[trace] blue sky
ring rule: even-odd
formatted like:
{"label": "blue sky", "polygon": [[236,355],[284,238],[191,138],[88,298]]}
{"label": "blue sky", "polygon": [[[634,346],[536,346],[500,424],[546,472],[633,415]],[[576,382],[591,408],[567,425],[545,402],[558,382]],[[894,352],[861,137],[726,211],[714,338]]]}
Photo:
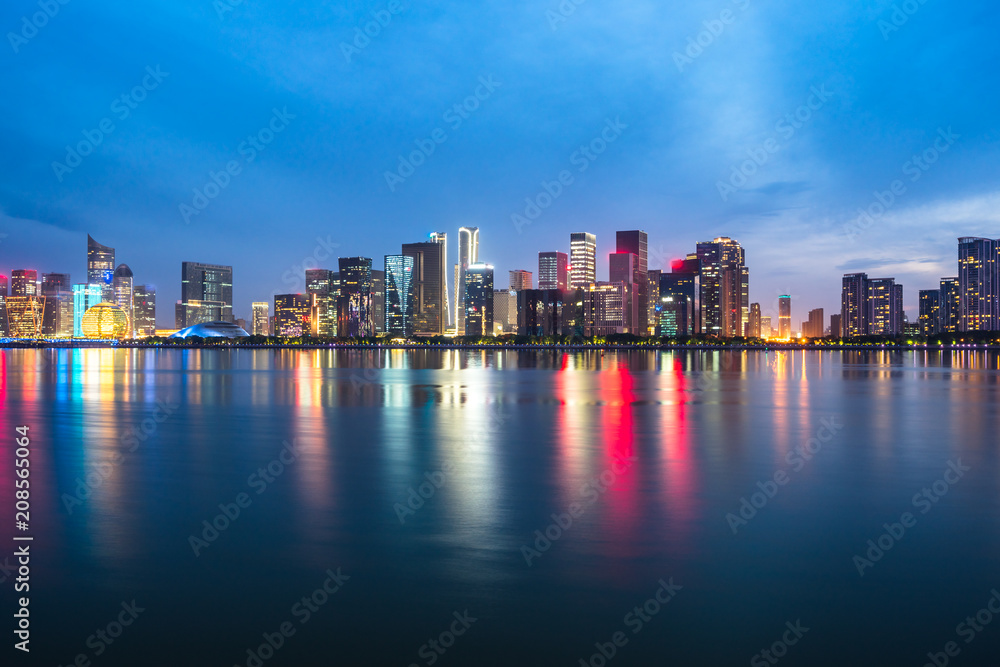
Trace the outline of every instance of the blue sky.
{"label": "blue sky", "polygon": [[[777,295],[792,293],[796,323],[814,306],[839,311],[840,275],[853,270],[903,281],[907,313],[916,317],[917,292],[956,272],[956,237],[967,235],[1000,237],[998,41],[994,35],[1000,12],[995,3],[933,1],[808,3],[775,0],[522,2],[288,2],[219,0],[120,3],[53,0],[43,26],[34,32],[23,23],[41,10],[37,1],[13,0],[0,11],[3,127],[0,143],[0,274],[18,267],[70,273],[76,283],[84,280],[86,233],[115,248],[138,281],[157,285],[160,325],[171,326],[183,260],[234,265],[235,313],[248,317],[250,302],[302,288],[295,275],[304,266],[336,267],[336,255],[381,258],[437,229],[455,236],[462,224],[481,227],[481,258],[497,267],[497,286],[506,286],[509,268],[537,269],[537,252],[568,249],[570,231],[591,231],[599,238],[599,277],[605,277],[616,230],[641,228],[649,232],[650,268],[660,268],[704,240],[727,234],[743,243],[751,271],[751,299],[776,316]],[[529,225],[512,223],[539,194],[565,171],[573,179]],[[407,177],[387,184],[386,173],[428,140],[435,150]],[[899,194],[873,224],[857,225],[858,209],[877,206],[876,192],[890,192],[896,180]],[[102,141],[68,171],[67,147],[89,142],[84,133]],[[369,41],[346,50],[374,13],[385,23]],[[741,167],[752,174],[736,188],[731,177]],[[194,191],[206,188],[216,197],[199,203]],[[195,216],[181,208],[208,202]],[[912,162],[926,151],[933,164]]]}

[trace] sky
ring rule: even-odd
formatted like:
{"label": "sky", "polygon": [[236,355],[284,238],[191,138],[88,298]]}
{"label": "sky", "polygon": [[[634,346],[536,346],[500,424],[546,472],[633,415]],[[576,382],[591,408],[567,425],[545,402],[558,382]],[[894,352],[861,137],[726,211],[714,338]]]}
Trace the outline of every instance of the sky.
{"label": "sky", "polygon": [[480,227],[480,259],[496,266],[496,287],[506,287],[508,269],[537,270],[537,252],[569,249],[569,233],[584,230],[598,235],[598,279],[606,279],[616,230],[644,229],[649,234],[649,269],[664,268],[703,241],[726,235],[742,243],[751,273],[751,300],[776,317],[778,295],[791,294],[796,326],[813,307],[839,312],[841,274],[858,271],[904,283],[904,305],[911,320],[917,317],[918,290],[937,288],[939,277],[956,275],[958,236],[1000,237],[1000,133],[996,2],[927,0],[808,3],[774,0],[570,0],[457,2],[208,0],[130,3],[72,0],[9,0],[0,11],[2,91],[0,106],[0,274],[19,268],[70,273],[73,282],[85,282],[87,234],[117,250],[116,260],[130,265],[138,282],[157,286],[158,325],[171,328],[183,260],[234,266],[234,314],[249,318],[251,302],[302,290],[304,268],[337,268],[337,256],[367,256],[380,268],[384,257],[436,230],[448,232],[453,263],[459,226]]}

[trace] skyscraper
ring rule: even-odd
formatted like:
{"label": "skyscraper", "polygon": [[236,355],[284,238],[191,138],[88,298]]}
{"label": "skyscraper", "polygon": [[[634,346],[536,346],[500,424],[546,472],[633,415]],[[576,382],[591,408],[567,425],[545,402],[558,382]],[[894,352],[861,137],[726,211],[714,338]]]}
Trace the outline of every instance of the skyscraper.
{"label": "skyscraper", "polygon": [[494,326],[496,332],[499,328],[500,333],[511,334],[517,333],[518,327],[518,295],[521,293],[508,289],[503,290],[494,290],[493,304]]}
{"label": "skyscraper", "polygon": [[991,239],[971,237],[958,238],[958,259],[960,290],[960,331],[991,331],[1000,329],[1000,301],[1000,287],[998,267],[998,242]]}
{"label": "skyscraper", "polygon": [[524,270],[511,270],[509,273],[509,280],[510,290],[515,291],[522,291],[528,289],[533,289],[533,276],[532,272]]}
{"label": "skyscraper", "polygon": [[644,320],[645,300],[640,297],[640,283],[644,282],[639,263],[639,258],[635,253],[624,251],[609,254],[609,283],[625,284],[627,302],[624,307],[624,327],[627,333],[641,335],[646,333],[642,323]]}
{"label": "skyscraper", "polygon": [[[621,253],[630,253],[635,254],[637,271],[631,290],[631,298],[635,303],[633,307],[635,318],[632,323],[631,332],[637,335],[645,336],[648,332],[648,289],[647,285],[648,273],[648,241],[647,232],[640,230],[616,231],[616,252]],[[613,278],[610,282],[616,282]]]}
{"label": "skyscraper", "polygon": [[69,274],[55,273],[43,274],[41,293],[45,298],[43,321],[43,335],[47,337],[70,338],[73,334],[73,302],[72,287]]}
{"label": "skyscraper", "polygon": [[465,331],[465,273],[469,265],[479,262],[479,229],[475,227],[460,227],[458,234],[458,261],[455,267],[454,285],[455,291],[455,297],[454,301],[455,315],[454,321],[457,327],[457,334],[462,335]]}
{"label": "skyscraper", "polygon": [[629,302],[629,285],[619,282],[603,282],[595,284],[584,293],[584,336],[605,336],[628,333],[627,313]]}
{"label": "skyscraper", "polygon": [[274,296],[275,330],[275,335],[281,337],[297,337],[311,335],[311,324],[312,308],[314,297],[309,294],[285,294]]}
{"label": "skyscraper", "polygon": [[446,258],[446,236],[442,233],[434,233],[429,242],[403,244],[401,254],[413,258],[413,334],[419,336],[444,335],[448,323],[448,306],[445,262]]}
{"label": "skyscraper", "polygon": [[592,233],[571,233],[570,246],[571,250],[570,257],[570,287],[574,289],[580,288],[585,289],[596,282],[596,236]]}
{"label": "skyscraper", "polygon": [[45,297],[34,295],[29,296],[15,296],[7,297],[6,304],[8,323],[8,336],[14,338],[43,338],[43,324]]}
{"label": "skyscraper", "polygon": [[674,271],[676,272],[661,274],[659,290],[660,306],[658,326],[660,336],[691,336],[697,332],[696,325],[700,302],[700,275],[696,273]]}
{"label": "skyscraper", "polygon": [[142,337],[154,336],[156,332],[156,291],[153,285],[135,285],[133,293],[133,308],[135,320],[135,334]]}
{"label": "skyscraper", "polygon": [[0,275],[0,337],[4,337],[8,336],[8,327],[6,307],[6,303],[8,295],[8,280],[6,276]]}
{"label": "skyscraper", "polygon": [[340,292],[337,305],[338,317],[338,337],[367,337],[375,335],[374,314],[372,307],[372,259],[364,257],[339,258]]}
{"label": "skyscraper", "polygon": [[752,303],[750,306],[750,311],[747,336],[751,338],[760,338],[765,337],[771,333],[769,332],[762,332],[761,323],[761,307],[759,303]]}
{"label": "skyscraper", "polygon": [[954,333],[960,331],[961,313],[961,285],[958,277],[945,277],[940,280],[940,307],[941,331],[945,333]]}
{"label": "skyscraper", "polygon": [[893,336],[901,334],[903,321],[901,285],[896,285],[894,278],[875,278],[867,280],[867,317],[868,323],[866,335],[879,336]]}
{"label": "skyscraper", "polygon": [[466,281],[465,290],[465,336],[493,336],[493,315],[494,269],[490,264],[474,263],[466,267],[465,274]]}
{"label": "skyscraper", "polygon": [[814,309],[809,312],[808,320],[804,322],[802,328],[802,335],[806,338],[820,338],[824,337],[825,331],[825,318],[824,309]]}
{"label": "skyscraper", "polygon": [[646,279],[647,297],[646,303],[647,315],[647,330],[642,335],[655,336],[658,324],[657,319],[657,309],[660,303],[660,281],[662,274],[662,270],[658,269],[648,270]]}
{"label": "skyscraper", "polygon": [[697,256],[699,261],[701,278],[701,317],[702,333],[727,337],[743,336],[744,322],[748,317],[749,273],[745,266],[744,250],[738,242],[728,237],[718,237],[712,241],[697,244]]}
{"label": "skyscraper", "polygon": [[838,338],[843,337],[842,314],[840,313],[836,313],[830,315],[830,328],[831,336]]}
{"label": "skyscraper", "polygon": [[316,298],[309,302],[314,310],[310,317],[310,333],[316,336],[332,337],[337,335],[337,307],[333,284],[333,271],[325,269],[311,269],[305,271],[306,293]]}
{"label": "skyscraper", "polygon": [[566,253],[552,251],[552,252],[539,252],[539,278],[538,289],[543,290],[556,289],[561,290],[567,290],[569,286],[568,275],[568,257]]}
{"label": "skyscraper", "polygon": [[401,336],[411,336],[414,332],[413,310],[414,306],[414,257],[405,255],[386,255],[385,260],[385,306],[386,332],[392,335]]}
{"label": "skyscraper", "polygon": [[252,309],[251,334],[255,336],[270,336],[270,327],[269,304],[266,302],[252,302]]}
{"label": "skyscraper", "polygon": [[113,279],[114,304],[121,308],[125,313],[128,319],[126,330],[126,338],[134,338],[135,328],[133,274],[129,266],[123,263],[116,267]]}
{"label": "skyscraper", "polygon": [[36,296],[40,295],[36,270],[21,269],[12,271],[11,280],[11,297],[23,297]]}
{"label": "skyscraper", "polygon": [[217,321],[232,322],[232,295],[233,273],[231,266],[206,264],[195,262],[182,262],[181,300],[176,309],[175,316],[175,327],[181,329],[201,323]]}
{"label": "skyscraper", "polygon": [[373,334],[385,333],[386,327],[385,294],[386,286],[386,275],[384,270],[372,268],[372,275],[371,299]]}
{"label": "skyscraper", "polygon": [[0,275],[0,296],[8,296],[8,279],[5,275]]}
{"label": "skyscraper", "polygon": [[88,233],[87,264],[87,283],[102,285],[102,300],[108,302],[114,302],[113,280],[115,267],[115,249],[98,243]]}
{"label": "skyscraper", "polygon": [[88,310],[99,303],[103,302],[103,286],[99,284],[77,284],[73,286],[73,338],[80,338],[84,337],[82,325],[83,317]]}
{"label": "skyscraper", "polygon": [[941,323],[940,300],[941,292],[939,288],[936,290],[919,290],[919,319],[918,319],[921,335],[928,336],[934,335],[940,332]]}
{"label": "skyscraper", "polygon": [[779,297],[779,337],[783,339],[791,338],[792,331],[791,326],[791,319],[792,315],[791,304],[791,297],[788,295],[783,295]]}
{"label": "skyscraper", "polygon": [[868,307],[867,303],[868,287],[868,276],[864,273],[844,274],[842,281],[842,305],[841,312],[842,336],[846,338],[864,336],[868,334]]}

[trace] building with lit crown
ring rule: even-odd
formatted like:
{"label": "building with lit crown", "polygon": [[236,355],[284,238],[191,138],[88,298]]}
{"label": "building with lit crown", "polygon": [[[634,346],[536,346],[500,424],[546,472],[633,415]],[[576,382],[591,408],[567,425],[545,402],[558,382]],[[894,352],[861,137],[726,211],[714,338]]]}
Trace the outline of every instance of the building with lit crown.
{"label": "building with lit crown", "polygon": [[466,267],[465,274],[465,335],[480,337],[493,335],[494,331],[493,321],[494,271],[493,266],[481,263],[473,263]]}
{"label": "building with lit crown", "polygon": [[596,235],[588,233],[580,232],[571,234],[570,241],[570,287],[574,289],[586,289],[596,282]]}

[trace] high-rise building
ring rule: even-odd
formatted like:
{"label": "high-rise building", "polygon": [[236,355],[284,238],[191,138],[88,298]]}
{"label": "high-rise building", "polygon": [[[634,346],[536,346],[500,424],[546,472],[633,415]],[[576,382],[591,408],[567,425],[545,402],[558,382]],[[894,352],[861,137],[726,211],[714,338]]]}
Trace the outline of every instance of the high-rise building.
{"label": "high-rise building", "polygon": [[274,296],[274,321],[275,335],[281,337],[297,337],[309,335],[311,331],[311,322],[313,299],[313,295],[307,294],[285,294]]}
{"label": "high-rise building", "polygon": [[113,283],[115,264],[115,249],[98,243],[88,233],[87,262],[87,284],[94,284],[101,285],[102,291],[102,301],[113,302],[114,298]]}
{"label": "high-rise building", "polygon": [[386,316],[385,305],[386,275],[383,270],[372,268],[372,275],[371,299],[372,315],[373,334],[381,334],[386,332]]}
{"label": "high-rise building", "polygon": [[128,319],[126,330],[126,338],[134,338],[135,332],[134,293],[133,284],[134,280],[132,270],[124,263],[117,266],[114,273],[113,284],[114,304],[124,311]]}
{"label": "high-rise building", "polygon": [[938,290],[919,290],[919,317],[918,319],[920,334],[926,336],[930,336],[940,333],[941,321],[941,305],[940,300],[941,292],[939,288]]}
{"label": "high-rise building", "polygon": [[8,279],[5,275],[0,275],[0,296],[8,296]]}
{"label": "high-rise building", "polygon": [[712,241],[697,244],[697,255],[700,267],[701,283],[701,319],[702,333],[726,337],[735,337],[743,335],[745,321],[748,317],[749,274],[745,266],[745,252],[738,242],[728,237],[719,237]]}
{"label": "high-rise building", "polygon": [[465,272],[465,335],[481,337],[494,335],[493,319],[494,271],[493,266],[481,263],[474,263],[467,266]]}
{"label": "high-rise building", "polygon": [[642,335],[651,336],[656,336],[657,332],[658,322],[656,314],[660,301],[660,281],[662,274],[662,270],[657,269],[647,271],[646,283],[647,295],[646,305],[647,313],[647,331]]}
{"label": "high-rise building", "polygon": [[414,334],[414,257],[405,255],[388,255],[384,257],[385,289],[384,307],[386,324],[386,332],[392,335],[408,337]]}
{"label": "high-rise building", "polygon": [[[767,336],[762,336],[761,318],[762,316],[760,303],[751,303],[750,308],[747,336],[751,338],[756,338],[758,339]],[[770,331],[762,333],[769,335]]]}
{"label": "high-rise building", "polygon": [[524,270],[511,270],[509,273],[509,280],[510,290],[515,291],[521,291],[527,289],[533,289],[533,276],[532,272]]}
{"label": "high-rise building", "polygon": [[644,321],[645,301],[643,297],[645,293],[641,286],[644,280],[637,255],[631,252],[621,251],[609,254],[609,282],[623,284],[628,287],[628,302],[624,310],[625,322],[624,326],[628,333],[640,335],[645,333]]}
{"label": "high-rise building", "polygon": [[592,233],[571,233],[570,246],[571,250],[570,257],[570,286],[574,289],[580,288],[585,289],[596,282],[596,236]]}
{"label": "high-rise building", "polygon": [[822,338],[825,334],[825,316],[824,309],[820,308],[811,310],[808,316],[808,320],[802,323],[802,335],[806,338]]}
{"label": "high-rise building", "polygon": [[134,286],[133,297],[133,309],[135,320],[135,330],[136,336],[145,337],[154,336],[156,332],[156,288],[152,285],[144,284]]}
{"label": "high-rise building", "polygon": [[8,336],[12,338],[43,338],[43,322],[46,297],[33,295],[31,296],[11,296],[6,298]]}
{"label": "high-rise building", "polygon": [[761,315],[761,328],[763,337],[772,338],[777,336],[778,332],[773,327],[772,320],[772,316],[768,315]]}
{"label": "high-rise building", "polygon": [[372,306],[372,259],[364,257],[339,258],[340,292],[337,305],[338,317],[338,336],[344,338],[367,337],[375,335],[374,313]]}
{"label": "high-rise building", "polygon": [[691,336],[697,333],[696,322],[700,304],[700,275],[696,273],[676,272],[662,274],[660,278],[659,293],[660,304],[658,318],[658,335],[676,337]]}
{"label": "high-rise building", "polygon": [[195,262],[182,262],[181,300],[176,309],[175,316],[175,327],[180,329],[203,323],[217,321],[232,322],[233,318],[232,311],[233,301],[232,297],[233,271],[231,266],[206,264]]}
{"label": "high-rise building", "polygon": [[620,282],[599,282],[583,293],[584,303],[584,336],[605,336],[629,333],[628,316],[627,312],[630,304],[630,288],[628,284]]}
{"label": "high-rise building", "polygon": [[73,334],[73,298],[71,281],[69,274],[55,273],[43,274],[41,293],[45,298],[42,330],[45,337],[70,338]]}
{"label": "high-rise building", "polygon": [[788,295],[781,295],[778,302],[779,308],[779,337],[783,339],[790,339],[792,334],[791,321],[791,297]]}
{"label": "high-rise building", "polygon": [[73,287],[73,338],[83,338],[84,334],[82,324],[85,313],[91,308],[103,302],[103,286],[99,284],[75,284]]}
{"label": "high-rise building", "polygon": [[[644,336],[648,334],[648,297],[649,291],[647,286],[648,272],[648,241],[647,232],[640,230],[616,231],[616,253],[631,253],[635,255],[637,272],[632,284],[631,297],[634,303],[633,309],[634,317],[631,327],[631,333]],[[616,282],[613,277],[610,282]]]}
{"label": "high-rise building", "polygon": [[519,335],[538,336],[548,336],[569,335],[573,327],[572,308],[565,300],[573,293],[561,290],[525,290],[516,293],[516,331]]}
{"label": "high-rise building", "polygon": [[315,336],[332,337],[337,335],[337,307],[332,278],[334,272],[326,269],[311,269],[305,271],[306,293],[315,298],[310,302],[315,311],[310,314],[310,333]]}
{"label": "high-rise building", "polygon": [[958,239],[958,259],[960,290],[960,331],[991,331],[1000,329],[1000,277],[998,269],[998,241],[984,238],[964,237]]}
{"label": "high-rise building", "polygon": [[6,302],[8,295],[8,280],[6,276],[0,275],[0,337],[8,337],[8,326],[6,308]]}
{"label": "high-rise building", "polygon": [[945,277],[940,280],[940,330],[945,333],[954,333],[960,331],[961,315],[961,285],[958,277]]}
{"label": "high-rise building", "polygon": [[830,319],[830,335],[835,338],[839,338],[843,336],[842,316],[839,312],[835,314],[831,314]]}
{"label": "high-rise building", "polygon": [[869,318],[867,298],[868,294],[868,276],[864,273],[844,274],[842,281],[841,319],[842,327],[842,336],[848,338],[868,335],[869,328],[868,324]]}
{"label": "high-rise building", "polygon": [[267,336],[271,335],[270,328],[269,304],[266,302],[252,302],[252,311],[251,334],[255,336]]}
{"label": "high-rise building", "polygon": [[420,336],[443,335],[448,325],[448,305],[445,261],[446,257],[446,235],[442,233],[434,233],[429,242],[403,244],[401,255],[413,257],[413,327],[414,335]]}
{"label": "high-rise building", "polygon": [[518,292],[510,289],[504,290],[495,290],[493,298],[494,331],[500,334],[512,334],[517,333],[518,325]]}
{"label": "high-rise building", "polygon": [[740,308],[741,312],[741,335],[746,336],[749,326],[749,308],[750,304],[749,295],[749,267],[741,266],[741,304]]}
{"label": "high-rise building", "polygon": [[465,272],[469,265],[479,262],[479,229],[475,227],[460,227],[458,234],[458,261],[455,265],[454,274],[454,315],[453,320],[458,334],[462,335],[465,331]]}
{"label": "high-rise building", "polygon": [[38,296],[40,294],[36,270],[22,269],[12,271],[11,280],[11,296],[16,297],[21,297]]}
{"label": "high-rise building", "polygon": [[538,290],[565,290],[569,289],[568,272],[568,257],[566,253],[552,251],[552,252],[539,252],[539,277]]}
{"label": "high-rise building", "polygon": [[902,334],[903,315],[902,308],[902,286],[896,284],[894,278],[875,278],[867,280],[867,329],[865,335],[880,336],[893,336]]}

